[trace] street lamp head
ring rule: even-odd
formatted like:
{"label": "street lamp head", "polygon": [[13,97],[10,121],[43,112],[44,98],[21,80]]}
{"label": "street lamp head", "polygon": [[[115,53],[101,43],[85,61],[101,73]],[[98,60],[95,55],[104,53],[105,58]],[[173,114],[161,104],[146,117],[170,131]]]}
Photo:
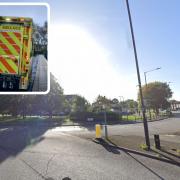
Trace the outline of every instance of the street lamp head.
{"label": "street lamp head", "polygon": [[161,69],[161,67],[157,67],[159,68],[152,69],[148,71],[144,72],[144,76],[145,75],[150,72]]}
{"label": "street lamp head", "polygon": [[158,68],[155,69],[157,70],[162,69],[160,68],[162,67],[158,67]]}

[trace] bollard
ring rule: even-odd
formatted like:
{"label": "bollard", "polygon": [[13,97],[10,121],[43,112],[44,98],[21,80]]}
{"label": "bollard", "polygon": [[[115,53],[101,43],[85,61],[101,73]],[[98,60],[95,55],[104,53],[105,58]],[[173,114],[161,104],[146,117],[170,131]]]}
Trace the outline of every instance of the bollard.
{"label": "bollard", "polygon": [[158,134],[156,134],[154,135],[155,147],[157,149],[161,149],[160,143],[160,139]]}
{"label": "bollard", "polygon": [[96,124],[95,126],[96,132],[96,138],[101,138],[102,137],[101,126],[100,124]]}

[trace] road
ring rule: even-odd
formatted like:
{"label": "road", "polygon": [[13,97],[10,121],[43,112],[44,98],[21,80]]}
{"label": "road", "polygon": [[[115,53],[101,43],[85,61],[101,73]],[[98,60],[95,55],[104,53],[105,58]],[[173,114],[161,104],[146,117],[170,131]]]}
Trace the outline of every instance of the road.
{"label": "road", "polygon": [[[57,127],[57,124],[53,123],[33,122],[35,123],[26,123],[19,125],[0,125],[0,180],[39,180],[43,179],[50,180],[60,180],[65,177],[69,177],[73,180],[122,180],[120,179],[127,180],[142,180],[146,179],[153,180],[160,179],[173,180],[177,180],[180,175],[180,170],[179,166],[158,160],[139,155],[115,148],[110,147],[105,144],[100,144],[96,143],[91,140],[87,140],[73,135],[64,129]],[[77,133],[79,130],[77,127],[76,129]]]}
{"label": "road", "polygon": [[[153,135],[156,134],[160,134],[162,139],[165,139],[169,141],[177,141],[177,139],[178,139],[180,143],[180,112],[176,114],[176,117],[166,119],[157,121],[148,122],[149,132],[151,138],[153,138]],[[114,135],[131,136],[140,136],[144,137],[144,130],[143,123],[134,123],[136,124],[131,123],[133,124],[128,124],[112,125],[108,125],[108,131],[110,135]],[[94,129],[95,130],[94,126],[92,127],[88,127],[82,128],[80,131],[70,132],[75,135],[80,135],[87,134],[93,136],[95,133]],[[178,134],[177,136],[175,135]]]}
{"label": "road", "polygon": [[34,83],[33,82],[33,87],[32,91],[41,92],[47,91],[47,82],[48,84],[47,79],[48,78],[47,75],[48,75],[47,70],[47,61],[44,57],[43,55],[39,55],[34,58],[35,63],[34,61],[34,66],[33,66],[35,70],[36,71],[33,71],[32,75],[35,76]]}
{"label": "road", "polygon": [[[148,122],[149,131],[150,135],[157,134],[170,134],[179,131],[180,133],[180,118],[168,118],[170,119],[166,119],[152,122]],[[138,123],[136,124],[117,125],[119,126],[115,125],[109,126],[109,130],[110,130],[112,134],[129,135],[137,135],[144,136],[144,132],[143,123]]]}

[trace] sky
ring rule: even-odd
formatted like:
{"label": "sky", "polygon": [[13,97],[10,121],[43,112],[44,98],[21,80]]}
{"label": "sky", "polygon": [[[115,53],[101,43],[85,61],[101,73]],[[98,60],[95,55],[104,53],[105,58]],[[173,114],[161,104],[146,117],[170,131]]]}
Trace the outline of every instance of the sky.
{"label": "sky", "polygon": [[7,16],[24,17],[28,17],[32,18],[34,22],[40,25],[43,25],[46,20],[47,22],[47,7],[45,6],[38,6],[33,5],[29,6],[25,5],[15,5],[17,6],[11,5],[0,5],[0,16]]}
{"label": "sky", "polygon": [[[131,98],[137,100],[138,82],[137,77],[130,31],[125,0],[50,0],[48,1],[41,1],[49,3],[50,7],[49,60],[50,66],[50,70],[56,77],[63,89],[65,94],[79,94],[83,96],[91,102],[94,101],[98,94],[104,95],[110,98],[118,98],[122,96],[126,99]],[[179,21],[180,13],[180,1],[176,0],[169,1],[167,0],[143,0],[129,0],[136,42],[139,64],[141,75],[142,84],[144,84],[144,72],[159,67],[162,69],[147,73],[147,82],[157,81],[166,82],[171,82],[169,85],[173,92],[173,99],[180,100],[180,86],[179,81],[180,73],[179,69],[180,61],[180,53],[179,49],[180,45],[180,35],[179,37],[180,27]],[[41,21],[41,15],[39,15],[39,21]],[[34,0],[33,2],[39,2]]]}

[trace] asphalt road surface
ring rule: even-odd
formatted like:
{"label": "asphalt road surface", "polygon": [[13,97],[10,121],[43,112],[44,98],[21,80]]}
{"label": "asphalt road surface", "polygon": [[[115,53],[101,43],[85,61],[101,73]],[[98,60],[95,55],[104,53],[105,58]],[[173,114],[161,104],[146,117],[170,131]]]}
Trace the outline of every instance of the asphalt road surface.
{"label": "asphalt road surface", "polygon": [[47,77],[48,79],[47,74],[48,76],[47,67],[47,61],[44,57],[43,55],[39,55],[35,57],[34,62],[35,60],[35,65],[34,69],[36,69],[36,71],[31,74],[34,76],[35,76],[34,83],[33,82],[33,87],[32,91],[34,91],[38,92],[38,91],[42,92],[47,91],[47,82],[48,84]]}
{"label": "asphalt road surface", "polygon": [[[105,144],[99,144],[92,141],[80,138],[71,134],[67,131],[56,127],[58,125],[51,123],[45,124],[38,122],[28,123],[18,125],[0,125],[0,180],[39,180],[43,179],[48,180],[60,180],[65,177],[69,177],[73,180],[127,180],[145,180],[156,180],[160,179],[171,180],[177,180],[180,176],[180,167],[166,162],[149,158],[142,155],[138,155],[125,151],[110,147]],[[79,131],[78,127],[75,131]]]}
{"label": "asphalt road surface", "polygon": [[[178,117],[173,117],[175,118],[170,118],[162,120],[155,121],[153,122],[148,122],[149,131],[150,135],[157,134],[170,134],[175,132],[178,131],[180,132],[180,118]],[[144,130],[143,123],[137,123],[137,124],[119,125],[115,125],[109,126],[109,130],[114,134],[131,135],[144,135]]]}
{"label": "asphalt road surface", "polygon": [[[158,134],[161,135],[161,139],[163,140],[167,140],[171,142],[175,141],[175,142],[179,141],[180,143],[180,112],[176,114],[175,113],[175,117],[161,120],[150,122],[148,122],[149,132],[151,138],[153,138],[154,134]],[[113,135],[132,136],[140,136],[144,137],[144,128],[143,123],[131,123],[133,124],[128,124],[112,125],[108,125],[108,131],[109,135]],[[82,135],[86,134],[91,135],[91,136],[95,134],[95,126],[89,126],[91,127],[86,126],[88,127],[83,128],[82,127],[80,131],[72,131],[71,134],[78,135]],[[175,135],[178,134],[177,136]]]}

